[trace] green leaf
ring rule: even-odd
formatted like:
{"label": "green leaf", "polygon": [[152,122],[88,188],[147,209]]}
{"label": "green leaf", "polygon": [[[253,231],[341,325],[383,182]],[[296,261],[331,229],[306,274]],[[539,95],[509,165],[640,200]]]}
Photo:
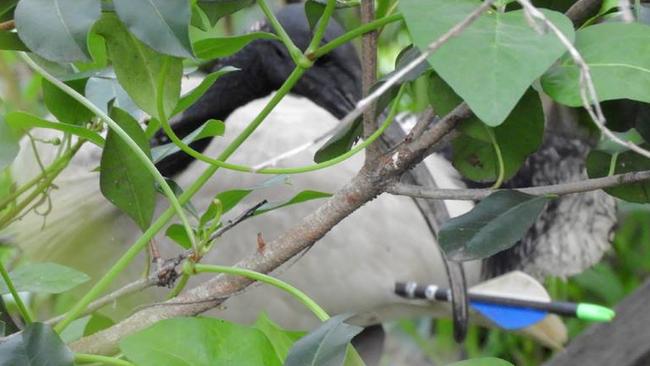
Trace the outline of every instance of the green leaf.
{"label": "green leaf", "polygon": [[[56,294],[64,292],[86,282],[90,279],[87,275],[74,269],[55,263],[34,263],[24,265],[10,272],[10,277],[18,291],[49,294]],[[5,294],[9,292],[4,282],[0,286],[0,293]]]}
{"label": "green leaf", "polygon": [[30,51],[25,45],[19,38],[17,33],[13,32],[4,31],[0,31],[0,50]]}
{"label": "green leaf", "polygon": [[217,80],[219,78],[229,72],[237,71],[238,69],[230,66],[226,66],[218,70],[207,75],[196,88],[193,89],[189,92],[181,97],[173,112],[172,111],[172,116],[176,115],[180,113],[196,102]]}
{"label": "green leaf", "polygon": [[[624,98],[646,102],[650,102],[650,53],[640,46],[650,43],[650,26],[634,23],[605,23],[588,27],[577,32],[575,46],[582,56],[589,67],[599,101]],[[579,69],[569,56],[565,56],[543,76],[541,80],[544,91],[556,101],[571,106],[582,106],[580,94]]]}
{"label": "green leaf", "polygon": [[104,113],[108,113],[108,104],[126,111],[132,115],[143,114],[140,109],[129,96],[116,79],[112,78],[94,77],[90,77],[86,85],[85,96],[95,105],[101,109]]}
{"label": "green leaf", "polygon": [[[124,25],[113,15],[105,14],[98,23],[95,29],[97,33],[103,36],[106,40],[109,55],[114,67],[117,78],[123,88],[140,108],[150,115],[158,117],[157,100],[158,93],[163,93],[163,104],[165,113],[169,115],[177,103],[180,93],[180,84],[182,76],[182,64],[181,59],[169,56],[162,55],[153,50],[130,34]],[[158,79],[165,63],[169,63],[162,90],[158,90]]]}
{"label": "green leaf", "polygon": [[94,313],[75,320],[61,332],[60,336],[65,343],[69,343],[107,328],[113,325],[114,323],[111,319],[98,313]]}
{"label": "green leaf", "polygon": [[[541,35],[532,28],[521,10],[504,13],[492,11],[480,17],[460,35],[451,39],[427,59],[434,69],[468,104],[472,110],[482,121],[491,126],[496,126],[502,123],[534,80],[540,76],[565,52],[565,48],[551,32]],[[482,3],[475,0],[458,0],[454,1],[440,0],[423,1],[419,0],[401,0],[400,6],[415,44],[422,50],[462,20]],[[545,14],[569,39],[573,39],[573,27],[569,19],[560,13],[542,10]]]}
{"label": "green leaf", "polygon": [[171,224],[167,229],[165,233],[166,236],[178,244],[185,249],[190,249],[192,246],[191,240],[188,236],[184,226],[180,224]]}
{"label": "green leaf", "polygon": [[157,366],[161,365],[172,366],[202,366],[225,365],[252,366],[278,366],[282,364],[275,354],[273,347],[265,335],[259,330],[213,318],[175,318],[161,321],[148,328],[126,337],[120,341],[120,348],[127,358],[139,366]]}
{"label": "green leaf", "polygon": [[290,350],[285,362],[284,366],[303,366],[312,365],[327,366],[342,365],[345,359],[348,345],[353,337],[362,331],[363,328],[343,323],[351,316],[347,314],[342,314],[330,318],[316,329],[297,341]]}
{"label": "green leaf", "polygon": [[[219,193],[215,198],[221,202],[221,209],[223,214],[229,211],[233,208],[253,191],[253,189],[234,189]],[[206,211],[201,218],[201,223],[206,223],[212,219],[216,213],[217,208],[212,202]]]}
{"label": "green leaf", "polygon": [[442,226],[439,235],[440,246],[451,260],[460,261],[472,260],[485,258],[507,249],[516,243],[534,223],[550,198],[542,196],[533,196],[513,190],[496,191],[480,202],[468,213],[451,219]]}
{"label": "green leaf", "polygon": [[15,13],[16,28],[21,39],[30,50],[49,60],[61,62],[84,61],[90,60],[87,48],[87,35],[93,25],[101,15],[100,0],[20,0],[16,8]]}
{"label": "green leaf", "polygon": [[0,114],[0,171],[2,171],[13,162],[18,153],[20,148],[17,140],[10,128],[7,122],[5,122],[4,118]]}
{"label": "green leaf", "polygon": [[501,359],[490,357],[482,358],[471,359],[453,363],[447,366],[513,366],[513,364],[507,361]]}
{"label": "green leaf", "polygon": [[[90,121],[91,118],[94,117],[94,113],[70,96],[48,81],[43,79],[42,83],[44,103],[50,112],[60,121],[75,125]],[[83,95],[83,93],[88,79],[84,79],[70,80],[64,83]]]}
{"label": "green leaf", "polygon": [[113,0],[114,7],[119,17],[129,30],[133,34],[140,40],[158,52],[179,57],[192,57],[192,51],[189,39],[189,25],[191,18],[190,3],[186,0],[151,0],[143,1],[121,0]]}
{"label": "green leaf", "polygon": [[104,147],[104,139],[97,133],[86,128],[65,123],[49,121],[24,112],[12,112],[6,115],[8,125],[15,130],[28,130],[32,128],[44,128],[56,130],[76,135],[89,141],[100,147]]}
{"label": "green leaf", "polygon": [[310,27],[310,29],[314,29],[318,21],[321,17],[325,9],[325,4],[318,2],[314,0],[307,0],[304,5],[305,13],[307,19]]}
{"label": "green leaf", "polygon": [[267,204],[256,210],[255,215],[260,215],[276,209],[292,205],[311,200],[319,199],[324,198],[331,197],[331,194],[323,192],[309,190],[305,190],[300,192],[287,201],[279,203],[271,204]]}
{"label": "green leaf", "polygon": [[[154,178],[129,147],[114,131],[109,130],[101,159],[100,180],[100,187],[103,195],[112,203],[132,218],[143,231],[148,227],[153,216],[155,205],[155,195]],[[148,141],[137,121],[124,111],[112,107],[110,115],[135,142],[146,155],[150,157],[150,150]]]}
{"label": "green leaf", "polygon": [[[605,189],[608,194],[629,202],[644,203],[650,203],[650,182],[645,182],[633,183]],[[650,159],[642,156],[632,151],[627,151],[619,154],[616,158],[613,174],[620,174],[645,170],[650,170]],[[601,151],[594,150],[589,155],[587,159],[587,171],[590,178],[595,178],[608,176],[610,169],[610,165],[613,158],[611,154]],[[644,148],[648,148],[647,143]]]}
{"label": "green leaf", "polygon": [[227,15],[232,14],[240,10],[253,4],[256,0],[198,0],[197,5],[203,10],[210,22],[211,26],[215,26],[218,20]]}
{"label": "green leaf", "polygon": [[258,318],[253,327],[261,331],[268,339],[271,343],[274,349],[276,354],[280,360],[285,360],[289,351],[294,343],[302,337],[304,336],[305,332],[297,331],[291,331],[283,329],[269,318],[265,313],[261,313]]}
{"label": "green leaf", "polygon": [[232,55],[240,50],[253,40],[262,39],[279,39],[277,35],[266,32],[252,32],[243,35],[224,37],[203,39],[198,41],[193,44],[194,50],[197,57],[203,59],[210,59],[221,58]]}
{"label": "green leaf", "polygon": [[[544,114],[540,98],[536,91],[530,88],[518,102],[514,109],[502,124],[492,129],[501,152],[504,162],[504,178],[508,179],[515,175],[530,154],[534,153],[540,146],[543,139],[544,125]],[[460,123],[458,130],[462,133],[452,141],[453,153],[453,164],[466,178],[479,182],[488,182],[496,180],[499,172],[498,158],[485,124],[476,117],[471,118]],[[431,87],[430,99],[434,109],[441,115],[445,115],[462,101],[440,77],[433,75],[430,83]]]}
{"label": "green leaf", "polygon": [[48,325],[38,322],[27,325],[21,334],[15,335],[4,342],[0,344],[0,365],[43,366],[73,366],[74,355],[52,328]]}
{"label": "green leaf", "polygon": [[[221,121],[211,119],[207,121],[200,127],[181,140],[188,145],[192,142],[207,138],[218,136],[223,136],[225,132],[225,124]],[[154,147],[151,152],[154,163],[157,163],[166,157],[182,150],[174,143],[169,143],[164,145]]]}

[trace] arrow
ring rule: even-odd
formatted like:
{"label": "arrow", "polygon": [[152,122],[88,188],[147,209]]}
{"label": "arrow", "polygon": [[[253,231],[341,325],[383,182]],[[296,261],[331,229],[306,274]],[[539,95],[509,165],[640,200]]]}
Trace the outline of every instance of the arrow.
{"label": "arrow", "polygon": [[[501,327],[508,330],[521,329],[539,322],[545,318],[549,312],[558,315],[575,317],[582,320],[596,322],[610,322],[614,317],[616,312],[606,307],[594,304],[551,301],[540,301],[509,296],[479,293],[470,290],[468,297],[473,308],[486,317]],[[451,293],[449,289],[439,287],[435,285],[421,285],[414,282],[398,282],[395,286],[395,293],[406,298],[451,302]]]}

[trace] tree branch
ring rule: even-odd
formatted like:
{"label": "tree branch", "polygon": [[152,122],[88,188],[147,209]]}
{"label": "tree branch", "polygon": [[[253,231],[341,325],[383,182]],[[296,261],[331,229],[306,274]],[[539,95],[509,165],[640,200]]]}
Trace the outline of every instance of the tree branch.
{"label": "tree branch", "polygon": [[[599,178],[589,179],[581,181],[552,185],[522,188],[515,189],[520,192],[532,195],[565,195],[591,191],[619,186],[625,184],[636,183],[650,180],[650,171],[640,171]],[[393,194],[419,198],[442,200],[480,200],[499,190],[487,189],[446,189],[430,188],[409,184],[397,183],[387,188],[386,192]]]}
{"label": "tree branch", "polygon": [[[362,49],[361,53],[362,71],[362,94],[364,97],[368,95],[372,86],[376,83],[377,79],[376,75],[377,71],[377,30],[363,34],[362,39]],[[375,132],[377,128],[375,117],[375,111],[376,107],[375,103],[371,103],[363,113],[363,137],[367,138]],[[375,15],[374,0],[362,0],[360,8],[362,25],[373,21]],[[372,144],[366,148],[366,163],[374,161],[381,153],[378,144]]]}

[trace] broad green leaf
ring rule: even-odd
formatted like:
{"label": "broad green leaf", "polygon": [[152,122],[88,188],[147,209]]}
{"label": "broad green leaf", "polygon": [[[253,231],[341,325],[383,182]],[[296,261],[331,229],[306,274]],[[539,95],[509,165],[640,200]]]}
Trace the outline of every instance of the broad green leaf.
{"label": "broad green leaf", "polygon": [[213,318],[175,318],[161,321],[148,328],[126,337],[120,341],[120,348],[127,358],[139,366],[157,366],[161,365],[172,366],[203,366],[226,365],[251,366],[280,366],[281,362],[276,355],[273,347],[265,335],[259,330]]}
{"label": "broad green leaf", "polygon": [[110,103],[113,107],[117,107],[128,112],[129,114],[134,115],[143,114],[140,109],[129,96],[116,79],[112,78],[96,77],[91,77],[86,84],[85,93],[86,97],[104,112],[108,114],[108,107]]}
{"label": "broad green leaf", "polygon": [[178,244],[185,249],[191,249],[192,245],[190,238],[188,236],[184,226],[180,224],[172,224],[166,229],[165,236],[166,236]]}
{"label": "broad green leaf", "polygon": [[[223,136],[225,132],[225,124],[221,121],[210,119],[200,127],[182,139],[183,142],[188,145],[192,142],[207,138],[218,136]],[[152,148],[152,159],[156,164],[168,156],[173,154],[181,150],[176,144],[172,143],[166,144]]]}
{"label": "broad green leaf", "polygon": [[0,31],[0,50],[30,51],[25,45],[19,38],[17,33],[13,32],[4,31]]}
{"label": "broad green leaf", "polygon": [[[43,87],[43,99],[46,106],[51,113],[60,121],[75,125],[90,121],[91,118],[94,117],[94,113],[70,96],[48,81],[43,79],[42,89]],[[66,84],[78,92],[83,94],[88,79],[67,80]]]}
{"label": "broad green leaf", "polygon": [[[23,291],[36,293],[53,294],[62,293],[88,281],[90,278],[85,274],[69,267],[54,263],[33,263],[21,266],[9,273],[10,277],[18,291]],[[0,293],[5,294],[9,292],[4,282],[0,286]]]}
{"label": "broad green leaf", "polygon": [[[544,124],[544,116],[540,98],[536,91],[529,89],[519,101],[504,123],[493,128],[494,135],[501,151],[504,162],[504,175],[506,180],[515,175],[525,161],[527,156],[537,151],[543,140]],[[466,178],[479,182],[496,181],[499,171],[497,155],[486,127],[476,116],[462,122],[458,129],[462,133],[452,141],[453,153],[453,164]],[[440,77],[434,74],[431,80],[430,99],[435,111],[444,116],[462,101]]]}
{"label": "broad green leaf", "polygon": [[280,360],[285,360],[290,349],[295,342],[305,335],[305,332],[297,331],[290,331],[282,328],[271,320],[265,313],[261,313],[258,318],[253,327],[261,331],[268,339],[271,343],[274,349],[276,354]]}
{"label": "broad green leaf", "polygon": [[[650,103],[650,54],[643,45],[650,44],[650,26],[634,23],[604,23],[585,28],[577,32],[575,46],[582,56],[589,67],[599,101],[625,98]],[[541,80],[544,91],[556,101],[571,106],[581,106],[579,70],[570,57],[565,56],[543,76]]]}
{"label": "broad green leaf", "polygon": [[447,366],[513,366],[513,364],[507,361],[501,359],[490,357],[482,358],[471,359],[453,363]]}
{"label": "broad green leaf", "polygon": [[300,192],[287,201],[279,203],[267,204],[263,206],[256,210],[255,215],[260,215],[276,209],[292,205],[311,200],[325,198],[332,196],[330,193],[308,190],[304,191]]}
{"label": "broad green leaf", "polygon": [[76,68],[82,72],[86,71],[101,70],[108,68],[108,57],[105,39],[94,31],[92,29],[88,36],[88,50],[91,57],[92,61],[88,62],[79,62],[75,63]]}
{"label": "broad green leaf", "polygon": [[286,366],[335,366],[342,365],[345,359],[348,345],[354,336],[361,332],[363,328],[344,323],[351,315],[343,314],[332,317],[322,324],[316,329],[297,341],[290,350],[284,364]]}
{"label": "broad green leaf", "polygon": [[207,75],[201,82],[198,86],[186,94],[181,97],[173,112],[172,111],[172,116],[176,115],[180,113],[196,102],[200,97],[204,95],[211,86],[224,74],[238,70],[235,68],[230,66],[226,66],[218,70]]}
{"label": "broad green leaf", "polygon": [[[101,159],[100,180],[100,187],[103,195],[112,203],[131,217],[143,231],[148,227],[153,216],[155,205],[155,195],[154,178],[130,148],[114,131],[109,130]],[[150,156],[149,143],[137,121],[124,111],[114,107],[111,111],[110,115],[135,142],[146,155]]]}
{"label": "broad green leaf", "polygon": [[442,226],[439,235],[439,244],[450,260],[465,261],[485,258],[509,248],[522,238],[526,232],[534,223],[550,198],[542,196],[533,196],[513,190],[496,191],[480,202],[468,213],[451,219]]}
{"label": "broad green leaf", "polygon": [[204,11],[212,26],[216,25],[218,20],[225,16],[236,12],[255,3],[255,0],[198,0],[197,5]]}
{"label": "broad green leaf", "polygon": [[264,32],[252,32],[243,35],[215,38],[202,39],[193,44],[194,50],[197,57],[203,59],[210,59],[221,58],[232,55],[254,40],[259,39],[279,39],[275,34]]}
{"label": "broad green leaf", "polygon": [[[158,117],[157,100],[158,93],[163,93],[163,104],[165,113],[169,115],[178,102],[180,91],[180,83],[182,75],[182,64],[181,59],[170,56],[161,55],[144,44],[127,31],[125,26],[113,15],[105,14],[96,26],[95,31],[106,39],[109,55],[119,82],[136,104],[149,115]],[[161,90],[158,90],[159,78],[163,70],[165,63],[167,63],[166,77]]]}
{"label": "broad green leaf", "polygon": [[2,171],[13,162],[18,153],[20,148],[17,140],[4,118],[0,114],[0,171]]}
{"label": "broad green leaf", "polygon": [[12,112],[6,115],[7,124],[15,130],[28,130],[32,128],[44,128],[56,130],[72,134],[85,139],[100,147],[103,147],[105,142],[103,137],[102,137],[97,133],[86,128],[61,122],[55,122],[46,120],[24,112]]}
{"label": "broad green leaf", "polygon": [[[175,181],[173,179],[165,178],[165,180],[177,198],[181,196],[184,192],[181,186]],[[198,218],[198,212],[190,199],[187,202],[183,204],[183,208],[195,218]],[[164,191],[160,185],[156,181],[155,187],[156,191],[160,194],[166,197]]]}
{"label": "broad green leaf", "polygon": [[307,0],[304,5],[305,13],[307,19],[310,27],[310,29],[314,29],[318,21],[321,17],[325,9],[325,4],[318,2],[314,0]]}
{"label": "broad green leaf", "polygon": [[27,325],[21,334],[10,337],[7,341],[0,343],[0,365],[15,366],[73,366],[74,355],[57,334],[50,326],[43,323],[38,322]]}
{"label": "broad green leaf", "polygon": [[[491,126],[496,126],[502,123],[531,84],[540,76],[565,52],[565,48],[551,32],[541,35],[532,28],[521,10],[504,13],[492,11],[483,15],[457,37],[453,38],[427,59],[434,69],[468,104],[472,110],[482,121]],[[415,44],[422,50],[462,20],[481,4],[476,0],[458,0],[454,1],[438,0],[401,0],[400,6]],[[571,40],[573,37],[573,27],[569,19],[560,13],[544,10],[544,14]]]}
{"label": "broad green leaf", "polygon": [[4,16],[11,13],[18,1],[19,0],[5,0],[1,2],[0,3],[0,16]]}
{"label": "broad green leaf", "polygon": [[49,60],[60,62],[69,62],[82,60],[86,61],[90,59],[87,48],[87,36],[92,26],[101,15],[100,0],[20,0],[15,11],[16,28],[21,39],[30,50]]}
{"label": "broad green leaf", "polygon": [[114,7],[119,17],[129,30],[133,34],[140,40],[158,52],[179,57],[192,57],[192,51],[189,39],[189,25],[191,17],[190,4],[188,0],[151,0],[143,1],[121,0],[113,0]]}
{"label": "broad green leaf", "polygon": [[[645,182],[633,183],[605,189],[608,194],[629,202],[644,203],[650,203],[650,182]],[[650,170],[650,159],[639,155],[632,151],[627,151],[617,155],[615,161],[615,166],[613,174],[620,174],[637,171]],[[604,177],[608,175],[613,157],[611,154],[601,151],[592,151],[589,155],[587,161],[587,171],[590,178]],[[648,149],[648,144],[643,146]]]}

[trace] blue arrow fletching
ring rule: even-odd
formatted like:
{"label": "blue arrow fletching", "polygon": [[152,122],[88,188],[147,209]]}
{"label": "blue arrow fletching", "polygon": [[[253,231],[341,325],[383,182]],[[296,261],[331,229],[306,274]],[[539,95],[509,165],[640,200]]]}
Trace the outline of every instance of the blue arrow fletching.
{"label": "blue arrow fletching", "polygon": [[527,308],[518,307],[471,301],[470,303],[472,307],[482,315],[490,320],[500,327],[507,330],[516,330],[528,327],[542,320],[548,314],[545,311]]}

